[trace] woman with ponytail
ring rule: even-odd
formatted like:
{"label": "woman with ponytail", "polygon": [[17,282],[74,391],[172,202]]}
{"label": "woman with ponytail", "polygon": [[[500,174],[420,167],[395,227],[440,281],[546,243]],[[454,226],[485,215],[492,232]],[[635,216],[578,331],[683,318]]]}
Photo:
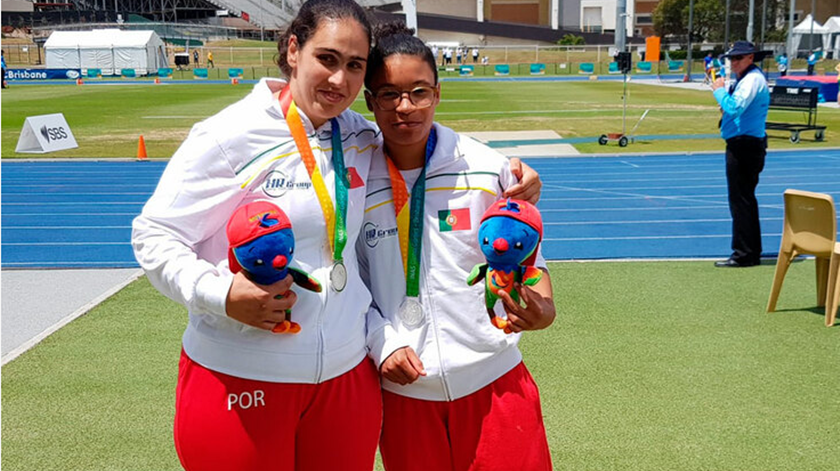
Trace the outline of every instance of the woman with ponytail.
{"label": "woman with ponytail", "polygon": [[[171,159],[156,190],[133,225],[134,254],[154,286],[166,296],[186,306],[190,319],[183,337],[175,402],[175,447],[185,470],[371,471],[381,424],[381,397],[378,375],[365,350],[365,319],[372,300],[359,275],[354,246],[361,228],[366,180],[372,153],[380,145],[377,129],[357,113],[347,110],[362,88],[371,41],[371,30],[365,11],[351,0],[308,0],[279,41],[279,65],[286,79],[262,79],[248,96],[197,125]],[[237,208],[258,199],[273,202],[289,216],[296,238],[294,263],[320,281],[322,292],[290,291],[291,277],[267,286],[256,284],[241,272],[232,275],[228,262],[227,221]],[[271,332],[292,305],[301,331],[295,334]]]}
{"label": "woman with ponytail", "polygon": [[368,317],[368,349],[382,376],[384,415],[380,451],[386,471],[544,471],[552,468],[536,383],[526,368],[517,345],[521,332],[547,328],[556,318],[550,280],[540,253],[535,264],[545,272],[540,282],[532,287],[518,286],[525,305],[519,305],[506,295],[502,297],[511,332],[497,329],[488,321],[482,286],[468,286],[466,280],[472,268],[485,260],[476,242],[481,217],[490,206],[504,198],[517,181],[506,157],[433,121],[441,90],[434,58],[430,50],[403,25],[391,24],[378,28],[367,67],[365,99],[381,131],[385,145],[374,153],[369,175],[364,223],[365,237],[357,243],[360,263],[376,308]]}

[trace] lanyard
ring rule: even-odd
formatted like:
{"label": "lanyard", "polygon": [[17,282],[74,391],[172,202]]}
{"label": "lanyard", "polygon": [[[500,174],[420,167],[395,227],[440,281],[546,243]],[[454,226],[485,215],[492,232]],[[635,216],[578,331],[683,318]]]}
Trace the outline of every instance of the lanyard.
{"label": "lanyard", "polygon": [[335,210],[325,183],[314,156],[300,115],[291,95],[290,87],[286,86],[280,95],[280,103],[288,126],[311,180],[323,213],[328,233],[328,238],[333,254],[333,260],[342,261],[342,255],[347,239],[346,222],[348,191],[349,184],[344,161],[340,129],[338,121],[334,118],[330,119],[331,125],[332,159],[335,175],[335,186],[336,206]]}
{"label": "lanyard", "polygon": [[406,280],[406,297],[417,297],[419,293],[419,275],[420,259],[423,229],[425,194],[425,182],[426,170],[436,145],[436,130],[432,128],[426,144],[424,165],[420,175],[411,190],[411,201],[408,205],[408,193],[404,179],[390,158],[387,159],[394,203],[394,208],[397,221],[398,236]]}

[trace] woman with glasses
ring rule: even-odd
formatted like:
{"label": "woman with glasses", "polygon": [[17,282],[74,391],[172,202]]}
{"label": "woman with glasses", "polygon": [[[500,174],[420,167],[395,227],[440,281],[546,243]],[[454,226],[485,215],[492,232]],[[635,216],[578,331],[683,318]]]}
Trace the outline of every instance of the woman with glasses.
{"label": "woman with glasses", "polygon": [[[363,235],[357,244],[362,273],[371,291],[376,310],[368,316],[368,348],[382,375],[384,415],[380,451],[386,471],[551,470],[551,464],[537,387],[523,362],[517,344],[522,331],[547,328],[556,318],[548,272],[534,288],[519,286],[525,306],[520,306],[504,295],[504,309],[511,324],[510,333],[495,328],[487,319],[483,286],[468,286],[466,280],[473,266],[484,261],[476,239],[482,215],[516,180],[504,155],[434,122],[435,109],[440,100],[440,87],[432,52],[402,24],[381,27],[367,65],[365,99],[382,133],[385,146],[374,154],[369,175]],[[538,255],[537,265],[545,271],[545,261]]]}

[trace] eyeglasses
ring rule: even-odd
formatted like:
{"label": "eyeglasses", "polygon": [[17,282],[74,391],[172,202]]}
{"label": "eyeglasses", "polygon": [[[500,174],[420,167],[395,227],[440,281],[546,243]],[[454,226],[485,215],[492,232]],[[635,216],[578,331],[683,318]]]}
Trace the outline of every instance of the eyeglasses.
{"label": "eyeglasses", "polygon": [[427,108],[433,105],[436,94],[436,89],[432,87],[425,87],[421,86],[408,91],[402,91],[390,88],[383,88],[376,91],[369,91],[373,97],[374,101],[379,108],[384,111],[393,111],[402,103],[403,96],[407,95],[410,102],[418,109],[422,109]]}

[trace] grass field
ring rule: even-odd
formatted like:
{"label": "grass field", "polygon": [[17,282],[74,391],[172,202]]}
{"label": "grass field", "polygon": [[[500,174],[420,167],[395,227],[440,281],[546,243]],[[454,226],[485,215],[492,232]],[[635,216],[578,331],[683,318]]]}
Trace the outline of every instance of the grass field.
{"label": "grass field", "polygon": [[[708,262],[582,263],[550,264],[559,318],[549,330],[525,334],[521,345],[527,362],[541,389],[543,408],[555,470],[835,470],[840,460],[837,436],[840,413],[840,373],[836,329],[824,328],[822,310],[815,307],[813,261],[793,264],[775,314],[763,313],[773,274],[772,264],[748,270],[717,270]],[[3,470],[179,470],[172,440],[172,422],[180,337],[186,322],[186,310],[160,296],[144,277],[3,368],[2,381]]]}
{"label": "grass field", "polygon": [[[34,154],[16,154],[14,150],[26,116],[63,112],[79,144],[79,148],[50,154],[49,157],[132,157],[136,155],[138,137],[143,134],[150,157],[170,157],[194,123],[211,115],[246,95],[252,88],[247,85],[171,85],[161,86],[140,85],[116,86],[16,86],[3,92],[2,137],[2,158],[34,157]],[[595,137],[604,133],[621,131],[621,82],[469,82],[447,81],[442,83],[443,100],[437,111],[438,121],[459,131],[533,130],[537,129],[552,130],[564,137]],[[631,82],[629,86],[628,122],[631,126],[646,108],[652,110],[638,130],[638,134],[716,134],[719,112],[711,93],[640,84]],[[697,140],[641,141],[622,149],[615,146],[606,148],[594,143],[575,145],[580,152],[656,152],[722,150],[724,144],[718,139]],[[840,110],[820,108],[819,122],[828,126],[824,143],[812,142],[813,134],[803,133],[803,141],[797,146],[837,146],[840,126]],[[801,113],[773,111],[771,120],[797,122],[804,120]],[[771,148],[792,148],[785,133],[776,133],[769,143]],[[372,119],[360,97],[352,107]]]}

